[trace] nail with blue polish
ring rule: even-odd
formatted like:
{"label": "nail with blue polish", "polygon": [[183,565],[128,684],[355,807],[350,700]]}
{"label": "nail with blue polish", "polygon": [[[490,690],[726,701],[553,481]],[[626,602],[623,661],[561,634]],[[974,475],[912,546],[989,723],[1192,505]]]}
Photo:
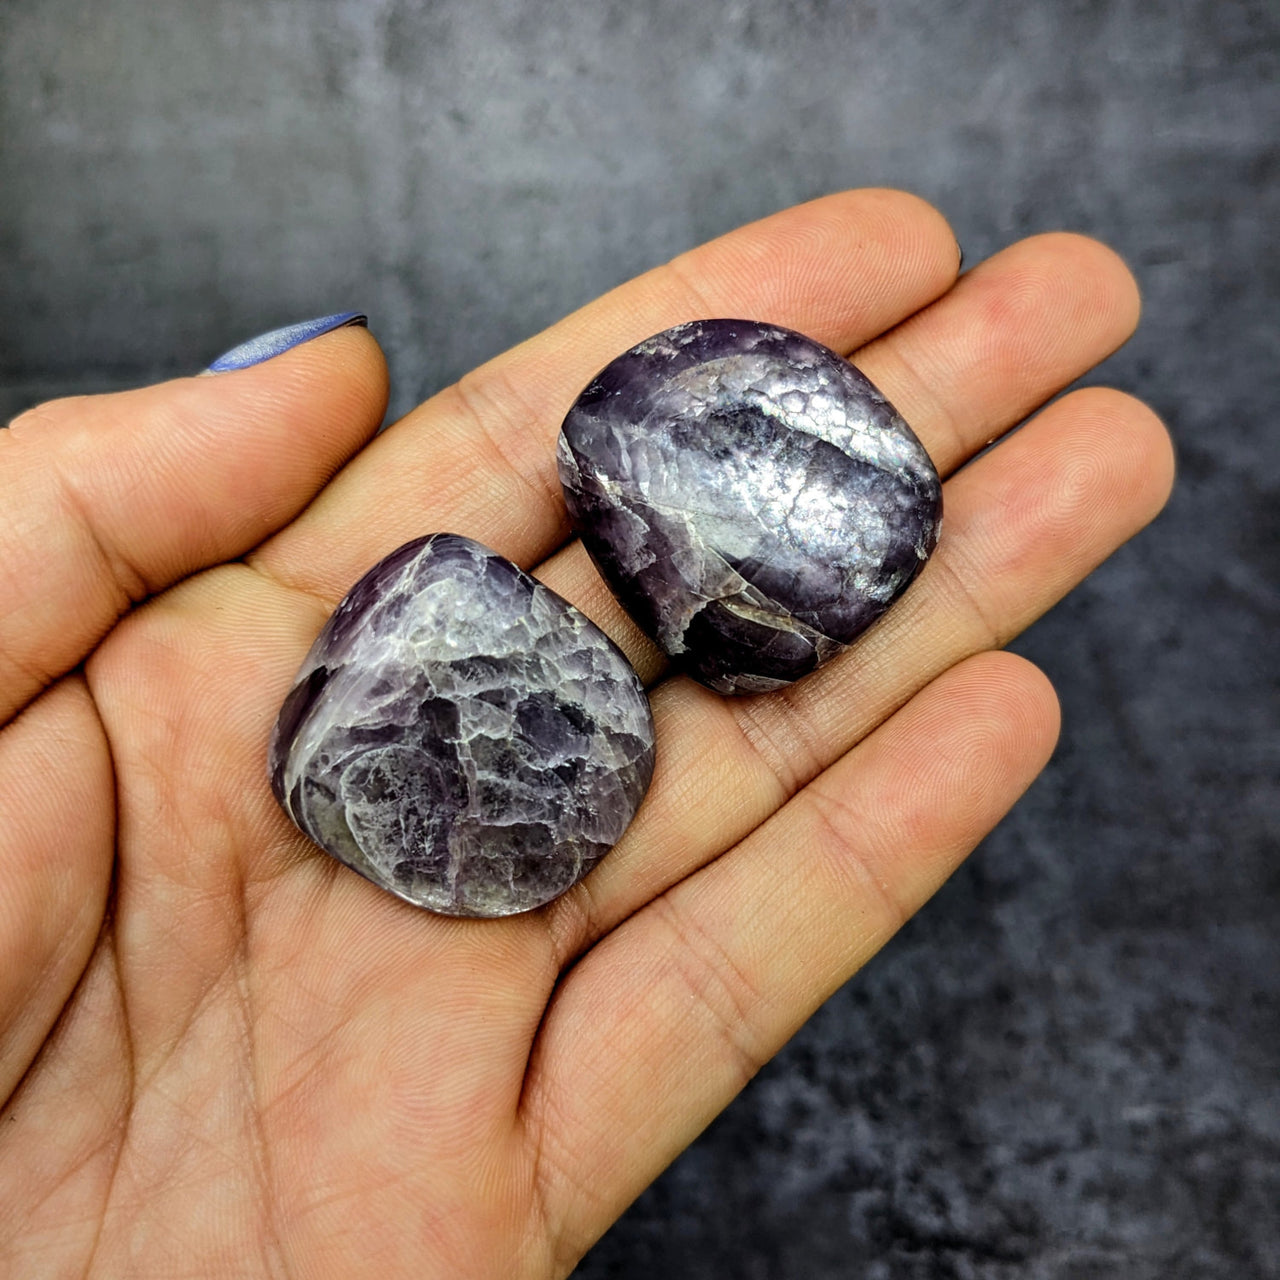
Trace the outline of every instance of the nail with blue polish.
{"label": "nail with blue polish", "polygon": [[232,371],[251,367],[313,339],[340,328],[354,326],[367,327],[367,317],[362,313],[350,311],[302,322],[274,330],[253,338],[231,349],[220,356],[207,368],[206,373]]}

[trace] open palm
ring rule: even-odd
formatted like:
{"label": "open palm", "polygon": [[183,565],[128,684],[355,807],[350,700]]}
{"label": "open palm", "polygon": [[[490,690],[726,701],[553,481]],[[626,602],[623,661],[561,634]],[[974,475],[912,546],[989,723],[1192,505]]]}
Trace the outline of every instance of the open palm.
{"label": "open palm", "polygon": [[[341,329],[249,370],[37,408],[0,435],[0,1086],[0,1256],[14,1276],[559,1277],[840,983],[883,944],[1010,806],[1049,756],[1057,729],[1056,702],[1043,676],[999,649],[1160,509],[1172,478],[1168,439],[1152,413],[1121,393],[1093,388],[1058,399],[1015,436],[958,468],[1123,342],[1138,318],[1134,282],[1112,253],[1084,238],[1052,234],[1018,243],[959,279],[954,237],[935,210],[902,193],[867,191],[826,198],[751,225],[639,278],[470,375],[370,442],[385,406],[385,365],[366,331]],[[493,922],[439,918],[403,904],[317,852],[280,814],[267,786],[264,749],[274,714],[308,645],[337,599],[377,559],[409,538],[436,530],[469,534],[520,563],[591,615],[624,647],[652,690],[659,754],[653,787],[625,840],[583,884],[538,913]],[[783,693],[727,700],[674,676],[610,599],[567,526],[552,459],[557,425],[578,390],[614,355],[658,329],[704,316],[754,317],[798,329],[853,357],[915,427],[947,481],[942,543],[904,601],[840,659]]]}

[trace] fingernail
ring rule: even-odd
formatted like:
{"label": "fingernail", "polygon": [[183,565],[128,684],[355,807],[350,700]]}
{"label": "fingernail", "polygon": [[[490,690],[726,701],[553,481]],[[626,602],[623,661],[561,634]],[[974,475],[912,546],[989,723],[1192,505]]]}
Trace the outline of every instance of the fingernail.
{"label": "fingernail", "polygon": [[958,257],[959,259],[958,266],[958,270],[962,270],[965,262],[965,253],[962,245],[957,242]]}
{"label": "fingernail", "polygon": [[352,326],[367,327],[367,317],[362,313],[350,311],[305,321],[270,331],[249,340],[225,352],[210,364],[204,372],[214,373],[244,369],[258,364],[313,339],[340,328]]}

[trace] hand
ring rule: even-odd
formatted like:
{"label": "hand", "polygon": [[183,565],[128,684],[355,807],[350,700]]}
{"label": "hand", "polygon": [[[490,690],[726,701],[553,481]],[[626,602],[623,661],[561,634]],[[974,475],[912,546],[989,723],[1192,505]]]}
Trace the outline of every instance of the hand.
{"label": "hand", "polygon": [[[1080,236],[1044,235],[1013,246],[958,279],[956,241],[938,213],[906,194],[868,191],[821,199],[749,226],[633,281],[471,374],[371,441],[385,406],[385,365],[366,331],[341,329],[248,370],[36,408],[0,437],[0,953],[0,1250],[11,1275],[559,1277],[806,1019],[921,905],[1033,780],[1056,741],[1057,703],[1044,676],[1000,648],[1158,512],[1172,481],[1170,443],[1150,411],[1115,390],[1077,390],[961,471],[964,463],[1127,339],[1138,317],[1135,283],[1113,253]],[[581,885],[543,911],[495,922],[438,918],[403,904],[317,852],[286,822],[267,789],[264,750],[275,712],[309,643],[338,598],[373,561],[412,536],[440,530],[469,534],[527,566],[618,638],[652,688],[659,756],[651,794],[618,849]],[[596,369],[639,339],[681,320],[716,315],[759,317],[801,330],[853,357],[914,426],[947,480],[942,544],[916,584],[887,617],[837,661],[781,694],[726,700],[664,672],[659,656],[623,617],[568,531],[552,458],[560,417]]]}

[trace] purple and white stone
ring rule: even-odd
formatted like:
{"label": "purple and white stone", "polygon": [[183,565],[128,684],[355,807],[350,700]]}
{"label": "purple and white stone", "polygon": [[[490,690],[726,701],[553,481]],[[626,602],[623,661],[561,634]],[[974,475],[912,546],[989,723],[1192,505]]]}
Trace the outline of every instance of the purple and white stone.
{"label": "purple and white stone", "polygon": [[622,652],[584,615],[510,562],[468,538],[439,533],[404,545],[368,572],[337,607],[309,652],[276,722],[270,748],[271,781],[278,800],[298,827],[334,857],[394,894],[438,913],[465,916],[503,916],[539,907],[580,880],[623,835],[648,787],[654,761],[653,724],[644,688]]}
{"label": "purple and white stone", "polygon": [[797,332],[753,321],[718,319],[686,323],[651,337],[612,361],[579,396],[564,421],[558,444],[558,466],[567,504],[589,554],[616,595],[644,630],[697,680],[722,693],[763,692],[788,685],[838,653],[885,611],[909,584],[935,547],[941,522],[941,488],[935,468],[917,437],[867,377],[836,353]]}

